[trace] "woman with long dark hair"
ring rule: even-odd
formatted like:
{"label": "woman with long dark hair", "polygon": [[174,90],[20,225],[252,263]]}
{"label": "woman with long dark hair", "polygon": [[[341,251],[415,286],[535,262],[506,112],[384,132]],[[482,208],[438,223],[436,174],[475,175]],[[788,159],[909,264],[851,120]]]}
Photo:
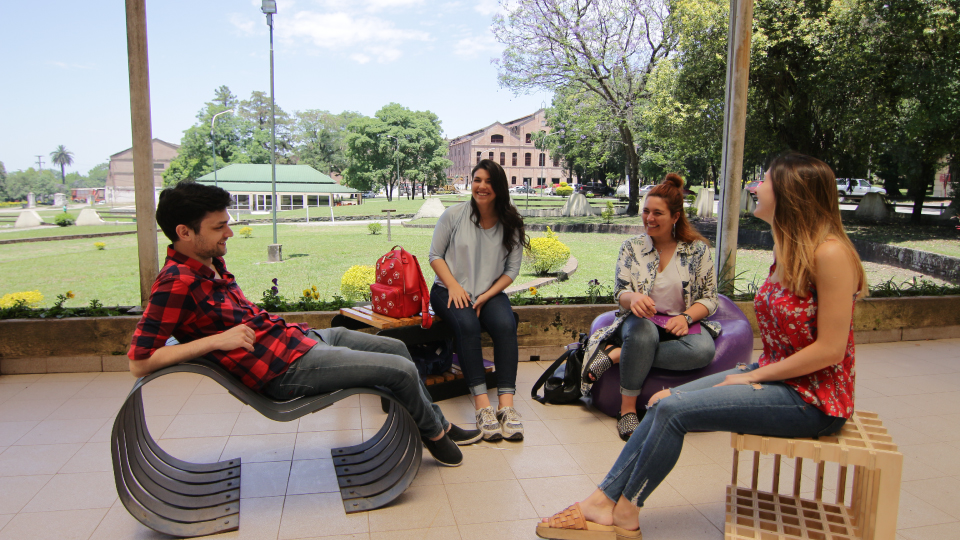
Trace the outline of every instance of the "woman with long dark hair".
{"label": "woman with long dark hair", "polygon": [[758,186],[755,216],[771,224],[774,241],[774,265],[753,301],[764,350],[757,363],[720,373],[655,394],[649,402],[650,409],[599,486],[587,499],[538,524],[537,535],[547,539],[600,537],[620,539],[639,538],[639,509],[678,461],[685,434],[690,431],[723,431],[774,437],[816,437],[836,433],[854,411],[855,359],[853,317],[855,298],[866,290],[866,278],[860,259],[842,227],[833,171],[822,161],[798,154],[789,154],[773,160],[763,182]]}
{"label": "woman with long dark hair", "polygon": [[714,268],[708,243],[689,223],[683,209],[683,180],[678,174],[671,173],[647,195],[642,212],[646,233],[624,241],[616,267],[614,293],[620,307],[617,319],[610,325],[595,332],[588,343],[582,377],[585,394],[607,369],[619,363],[621,386],[621,407],[617,425],[620,437],[626,441],[639,424],[642,413],[638,414],[637,402],[643,383],[652,367],[673,370],[690,370],[705,367],[713,359],[715,352],[713,336],[720,332],[719,324],[701,320],[716,311],[718,305]]}
{"label": "woman with long dark hair", "polygon": [[[456,351],[466,380],[474,400],[477,426],[485,440],[523,440],[523,428],[519,414],[513,406],[518,365],[517,328],[509,299],[503,291],[519,274],[523,248],[529,245],[522,218],[510,201],[505,172],[496,162],[484,158],[473,169],[472,197],[468,203],[455,205],[445,210],[437,223],[430,248],[429,261],[436,274],[436,279],[431,291],[431,304],[434,310],[452,329],[456,338]],[[481,345],[481,330],[486,330],[494,342],[494,360],[498,391],[498,410],[494,411],[488,397]]]}

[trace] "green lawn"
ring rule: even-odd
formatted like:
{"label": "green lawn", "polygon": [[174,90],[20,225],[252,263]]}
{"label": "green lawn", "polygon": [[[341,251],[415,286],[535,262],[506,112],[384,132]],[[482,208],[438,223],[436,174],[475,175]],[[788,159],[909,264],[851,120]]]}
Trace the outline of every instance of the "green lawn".
{"label": "green lawn", "polygon": [[73,226],[65,227],[48,227],[37,229],[21,230],[10,228],[0,228],[0,240],[5,240],[27,238],[41,238],[89,234],[129,231],[136,231],[136,224],[130,223],[131,224],[112,225]]}

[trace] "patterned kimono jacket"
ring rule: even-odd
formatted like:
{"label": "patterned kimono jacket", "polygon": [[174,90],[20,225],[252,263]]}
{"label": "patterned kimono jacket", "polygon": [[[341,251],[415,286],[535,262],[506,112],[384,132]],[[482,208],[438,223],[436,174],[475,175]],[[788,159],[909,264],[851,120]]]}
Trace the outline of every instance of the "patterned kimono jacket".
{"label": "patterned kimono jacket", "polygon": [[[718,309],[718,296],[711,253],[707,245],[699,240],[692,243],[679,242],[676,251],[683,290],[684,303],[688,309],[695,303],[701,303],[707,310],[710,316]],[[615,271],[614,297],[618,305],[621,295],[627,292],[636,292],[647,294],[652,289],[660,262],[660,257],[651,240],[645,233],[624,241],[621,247]],[[629,309],[618,308],[616,320],[610,325],[599,329],[589,338],[584,357],[584,368],[600,344],[611,337],[631,312]],[[719,323],[705,320],[698,321],[714,338],[722,331]],[[580,387],[584,395],[589,394],[592,384],[583,382]]]}

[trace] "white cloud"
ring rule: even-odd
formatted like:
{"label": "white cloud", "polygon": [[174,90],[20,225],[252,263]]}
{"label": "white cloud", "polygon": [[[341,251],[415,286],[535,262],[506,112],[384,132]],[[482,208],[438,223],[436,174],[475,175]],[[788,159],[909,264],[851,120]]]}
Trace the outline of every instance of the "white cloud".
{"label": "white cloud", "polygon": [[287,22],[284,29],[284,39],[301,40],[311,43],[315,47],[332,50],[344,50],[350,52],[349,57],[362,64],[374,59],[380,62],[390,62],[399,58],[402,54],[401,46],[412,41],[430,41],[430,35],[423,31],[398,28],[390,21],[374,17],[344,13],[321,13],[302,11],[295,14],[292,20]]}
{"label": "white cloud", "polygon": [[422,5],[425,0],[356,0],[349,2],[342,0],[319,0],[315,3],[326,9],[340,11],[349,9],[356,11],[377,12],[385,10],[400,8],[407,8]]}
{"label": "white cloud", "polygon": [[477,2],[473,9],[482,15],[491,16],[501,11],[499,0],[477,0]]}
{"label": "white cloud", "polygon": [[94,68],[94,65],[90,64],[86,64],[68,63],[57,61],[51,61],[47,64],[63,69],[70,70],[90,70]]}
{"label": "white cloud", "polygon": [[478,56],[482,54],[493,54],[499,56],[502,51],[502,47],[489,31],[480,36],[469,35],[459,40],[454,47],[454,54],[463,57],[469,58]]}

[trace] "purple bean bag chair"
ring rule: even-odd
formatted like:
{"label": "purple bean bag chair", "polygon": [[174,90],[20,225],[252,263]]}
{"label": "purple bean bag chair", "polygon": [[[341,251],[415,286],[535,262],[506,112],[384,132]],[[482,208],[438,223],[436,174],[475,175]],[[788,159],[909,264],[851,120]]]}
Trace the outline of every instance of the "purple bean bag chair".
{"label": "purple bean bag chair", "polygon": [[[721,324],[722,332],[715,340],[716,353],[712,362],[704,368],[687,371],[674,371],[657,368],[652,368],[642,387],[642,391],[638,399],[638,405],[647,403],[652,395],[664,388],[672,388],[708,375],[731,369],[739,363],[750,363],[753,346],[753,332],[750,324],[741,310],[727,297],[720,295],[718,310],[707,319]],[[620,387],[620,372],[617,365],[605,372],[593,386],[591,394],[593,403],[596,408],[613,417],[618,417],[621,402]],[[615,310],[599,315],[593,322],[590,333],[610,324],[615,320]]]}

